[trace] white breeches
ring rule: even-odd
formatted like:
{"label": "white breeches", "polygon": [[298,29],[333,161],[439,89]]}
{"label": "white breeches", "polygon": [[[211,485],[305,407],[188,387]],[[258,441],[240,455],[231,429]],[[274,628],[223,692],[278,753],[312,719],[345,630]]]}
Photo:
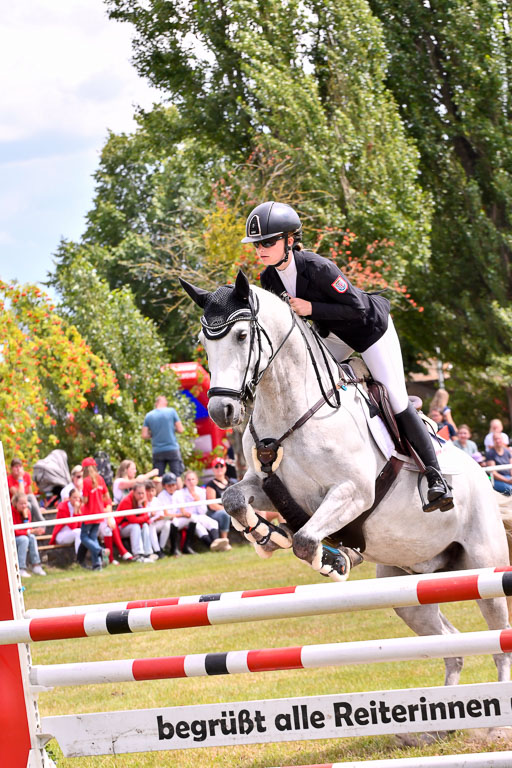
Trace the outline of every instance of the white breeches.
{"label": "white breeches", "polygon": [[151,545],[152,545],[153,552],[157,552],[159,549],[164,550],[170,535],[171,518],[162,518],[150,523],[149,525]]}
{"label": "white breeches", "polygon": [[80,544],[80,535],[81,531],[79,527],[72,530],[69,526],[65,526],[58,532],[56,536],[56,540],[57,544],[62,544],[66,545],[70,544],[74,544],[75,552],[77,552]]}
{"label": "white breeches", "polygon": [[[391,406],[395,414],[402,413],[408,406],[408,396],[406,388],[400,343],[391,316],[389,316],[387,329],[381,338],[360,355],[374,378],[386,387]],[[352,354],[353,349],[331,332],[324,340],[325,345],[339,362],[345,360]]]}
{"label": "white breeches", "polygon": [[214,530],[218,530],[218,522],[207,515],[197,515],[193,514],[192,519],[196,524],[196,534],[198,538],[207,535],[207,532]]}

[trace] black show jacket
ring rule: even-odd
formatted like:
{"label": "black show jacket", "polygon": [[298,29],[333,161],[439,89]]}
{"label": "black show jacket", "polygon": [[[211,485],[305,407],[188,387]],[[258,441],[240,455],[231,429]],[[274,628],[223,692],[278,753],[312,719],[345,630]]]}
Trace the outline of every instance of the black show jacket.
{"label": "black show jacket", "polygon": [[[378,340],[386,331],[390,309],[390,302],[381,295],[367,293],[353,286],[332,261],[311,251],[303,250],[293,250],[297,271],[296,297],[312,302],[312,311],[310,317],[316,324],[321,335],[325,337],[331,331],[357,352],[363,352]],[[263,288],[279,295],[286,291],[276,268],[269,266],[260,275],[261,284]]]}

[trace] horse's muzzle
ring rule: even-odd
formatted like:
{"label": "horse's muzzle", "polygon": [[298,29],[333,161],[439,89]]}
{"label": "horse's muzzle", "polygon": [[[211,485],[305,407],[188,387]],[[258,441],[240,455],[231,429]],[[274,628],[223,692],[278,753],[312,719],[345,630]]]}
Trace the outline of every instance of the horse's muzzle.
{"label": "horse's muzzle", "polygon": [[210,399],[208,407],[209,414],[213,421],[221,428],[226,428],[240,425],[243,421],[245,413],[245,406],[238,400],[233,398],[222,396],[215,396]]}

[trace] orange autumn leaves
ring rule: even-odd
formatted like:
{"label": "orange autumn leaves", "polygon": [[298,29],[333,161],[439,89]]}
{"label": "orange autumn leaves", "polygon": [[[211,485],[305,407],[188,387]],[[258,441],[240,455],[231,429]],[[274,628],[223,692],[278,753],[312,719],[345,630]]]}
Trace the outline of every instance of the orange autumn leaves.
{"label": "orange autumn leaves", "polygon": [[58,420],[69,419],[73,413],[88,406],[95,398],[110,403],[120,397],[115,374],[110,365],[94,354],[74,326],[69,325],[57,314],[50,298],[34,285],[12,285],[0,281],[0,375],[2,383],[0,390],[0,437],[7,457],[17,455],[29,462],[36,460],[42,447],[47,451],[57,446],[58,440],[52,429]]}

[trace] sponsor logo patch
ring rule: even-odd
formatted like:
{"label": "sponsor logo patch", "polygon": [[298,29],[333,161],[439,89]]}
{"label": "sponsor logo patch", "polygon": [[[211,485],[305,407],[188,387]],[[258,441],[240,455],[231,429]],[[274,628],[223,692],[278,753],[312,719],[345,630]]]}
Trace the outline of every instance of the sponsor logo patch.
{"label": "sponsor logo patch", "polygon": [[254,215],[249,222],[248,233],[249,236],[256,236],[261,235],[261,230],[260,223],[258,215]]}
{"label": "sponsor logo patch", "polygon": [[348,288],[348,284],[346,280],[341,276],[340,276],[336,278],[336,280],[330,285],[339,293],[345,293]]}

